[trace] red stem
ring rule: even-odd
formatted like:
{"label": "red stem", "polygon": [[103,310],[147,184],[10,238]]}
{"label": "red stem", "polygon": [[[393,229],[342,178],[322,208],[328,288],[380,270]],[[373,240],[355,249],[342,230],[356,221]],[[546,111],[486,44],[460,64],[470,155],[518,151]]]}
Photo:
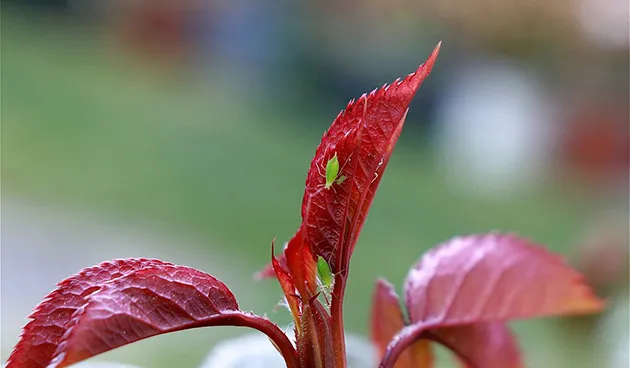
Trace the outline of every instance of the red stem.
{"label": "red stem", "polygon": [[335,368],[346,368],[347,364],[346,356],[345,335],[343,319],[343,303],[346,279],[346,276],[341,272],[335,276],[335,282],[332,297],[331,310],[333,337],[333,344],[335,360]]}
{"label": "red stem", "polygon": [[258,316],[240,312],[236,312],[234,320],[228,317],[230,323],[229,325],[255,328],[269,337],[280,351],[287,365],[287,368],[301,368],[296,350],[284,332],[275,324],[269,320]]}
{"label": "red stem", "polygon": [[462,361],[470,368],[480,368],[459,352],[455,347],[431,332],[426,325],[422,325],[417,323],[405,327],[393,338],[387,348],[379,366],[379,368],[393,368],[398,359],[403,352],[414,343],[421,339],[428,339],[440,343],[459,356]]}

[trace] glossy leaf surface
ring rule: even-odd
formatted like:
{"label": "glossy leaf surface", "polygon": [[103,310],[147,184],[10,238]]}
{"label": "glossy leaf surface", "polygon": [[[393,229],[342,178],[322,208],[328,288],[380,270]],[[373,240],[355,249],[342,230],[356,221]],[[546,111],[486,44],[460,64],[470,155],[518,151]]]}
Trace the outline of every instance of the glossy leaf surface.
{"label": "glossy leaf surface", "polygon": [[20,367],[29,368],[46,367],[51,360],[64,334],[68,329],[74,313],[85,304],[85,297],[97,290],[105,283],[113,279],[118,278],[147,267],[156,267],[172,265],[173,264],[157,260],[136,259],[114,260],[102,263],[97,266],[86,268],[79,273],[58,283],[58,287],[44,298],[29,317],[31,320],[23,329],[20,340],[14,349],[8,360],[8,367]]}
{"label": "glossy leaf surface", "polygon": [[514,235],[490,234],[455,238],[427,253],[409,273],[405,282],[405,300],[411,323],[418,322],[435,326],[446,326],[491,321],[504,321],[509,319],[528,318],[549,315],[590,313],[602,309],[602,303],[584,282],[583,277],[566,265],[560,257]]}
{"label": "glossy leaf surface", "polygon": [[544,249],[516,236],[491,233],[455,238],[427,253],[409,273],[405,282],[405,301],[411,324],[398,334],[386,352],[381,367],[390,367],[406,346],[421,338],[432,338],[443,343],[464,358],[470,367],[520,367],[521,363],[516,344],[509,331],[503,324],[507,320],[555,315],[594,313],[602,309],[603,304],[585,283],[582,276],[567,266],[559,256],[549,253]]}
{"label": "glossy leaf surface", "polygon": [[274,336],[286,358],[293,356],[292,348],[283,333],[266,319],[240,312],[235,298],[224,284],[208,274],[191,268],[158,261],[139,259],[109,261],[88,269],[60,283],[58,288],[38,307],[31,317],[33,321],[26,326],[20,341],[9,359],[8,368],[63,367],[115,348],[155,335],[192,328],[216,325],[249,326]]}
{"label": "glossy leaf surface", "polygon": [[[350,102],[344,111],[339,114],[323,137],[312,161],[308,172],[302,206],[302,229],[305,239],[305,243],[309,244],[314,255],[324,257],[335,274],[346,270],[353,250],[378,186],[403,126],[409,105],[422,82],[430,73],[439,51],[439,44],[425,63],[420,66],[414,73]],[[340,183],[334,183],[330,188],[326,188],[326,165],[336,155],[340,166],[338,176],[346,178]]]}
{"label": "glossy leaf surface", "polygon": [[[424,64],[420,65],[416,71],[403,79],[384,86],[349,102],[345,110],[339,113],[329,129],[325,132],[313,158],[307,176],[301,212],[302,216],[302,223],[296,235],[304,237],[301,241],[309,245],[314,256],[322,256],[327,262],[334,274],[347,270],[350,258],[378,186],[403,126],[409,105],[423,81],[430,74],[442,44],[438,44]],[[336,177],[342,179],[327,188],[327,168],[335,156],[340,165]],[[269,265],[254,276],[259,279],[274,276],[273,268]],[[278,259],[281,264],[287,263],[284,254]]]}

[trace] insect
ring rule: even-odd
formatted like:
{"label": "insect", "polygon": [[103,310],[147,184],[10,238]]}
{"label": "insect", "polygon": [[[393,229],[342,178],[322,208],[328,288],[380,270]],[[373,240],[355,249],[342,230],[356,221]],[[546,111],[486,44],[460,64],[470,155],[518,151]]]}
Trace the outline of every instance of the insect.
{"label": "insect", "polygon": [[326,260],[322,257],[318,255],[317,266],[318,278],[318,282],[322,291],[324,295],[324,298],[329,305],[330,295],[334,286],[334,276]]}
{"label": "insect", "polygon": [[324,287],[329,288],[334,284],[334,280],[333,275],[327,262],[322,256],[318,256],[317,265],[318,277]]}
{"label": "insect", "polygon": [[339,166],[339,162],[336,152],[333,157],[329,159],[326,165],[325,170],[325,174],[320,173],[325,179],[325,183],[321,185],[326,189],[330,189],[334,184],[339,184],[343,183],[347,178],[343,175],[339,176],[340,167]]}

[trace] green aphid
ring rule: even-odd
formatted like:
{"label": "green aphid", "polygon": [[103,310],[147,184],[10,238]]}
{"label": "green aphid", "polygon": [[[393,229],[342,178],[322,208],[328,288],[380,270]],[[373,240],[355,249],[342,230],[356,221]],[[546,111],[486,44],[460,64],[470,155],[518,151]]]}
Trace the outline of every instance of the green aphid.
{"label": "green aphid", "polygon": [[324,189],[330,189],[333,184],[340,184],[347,178],[344,176],[339,176],[340,167],[338,158],[336,152],[333,157],[330,159],[328,161],[325,168],[325,178]]}
{"label": "green aphid", "polygon": [[321,283],[324,288],[328,289],[332,288],[334,282],[334,278],[332,273],[328,264],[324,258],[318,255],[317,266],[318,276]]}

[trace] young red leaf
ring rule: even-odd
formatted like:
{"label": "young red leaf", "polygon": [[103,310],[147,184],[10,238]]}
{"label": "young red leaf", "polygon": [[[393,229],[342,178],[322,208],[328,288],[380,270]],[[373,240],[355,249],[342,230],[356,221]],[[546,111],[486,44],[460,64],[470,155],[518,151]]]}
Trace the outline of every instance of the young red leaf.
{"label": "young red leaf", "polygon": [[[297,291],[293,279],[285,265],[281,264],[274,255],[274,245],[272,242],[272,264],[271,262],[272,269],[285,295],[286,300],[294,320],[295,321],[299,321],[302,313],[302,306],[301,299],[298,298]],[[301,335],[301,325],[296,322],[296,328],[297,336]]]}
{"label": "young red leaf", "polygon": [[289,242],[284,252],[285,260],[284,265],[273,256],[272,261],[272,266],[282,287],[296,322],[296,341],[300,361],[303,367],[332,367],[332,362],[331,319],[323,306],[317,299],[318,293],[317,289],[316,262],[308,246],[303,243],[303,237],[300,229]]}
{"label": "young red leaf", "polygon": [[[373,300],[371,315],[371,339],[377,350],[378,356],[378,360],[382,358],[386,351],[387,347],[396,334],[400,332],[406,325],[404,317],[400,307],[400,303],[399,298],[391,284],[383,279],[377,280]],[[432,368],[434,360],[433,352],[431,348],[429,340],[418,340],[403,352],[394,367],[397,368]]]}
{"label": "young red leaf", "polygon": [[317,274],[316,261],[308,245],[304,241],[302,229],[301,228],[289,242],[287,247],[284,252],[286,259],[286,264],[293,279],[296,287],[303,299],[309,299],[317,293]]}
{"label": "young red leaf", "polygon": [[[402,80],[398,79],[391,84],[363,95],[357,100],[350,101],[345,110],[339,113],[329,129],[325,132],[313,158],[307,176],[301,211],[302,223],[299,232],[303,232],[304,242],[309,245],[314,256],[322,256],[328,263],[333,274],[346,273],[348,263],[383,173],[402,129],[410,103],[424,79],[430,74],[440,49],[441,42],[435,48],[425,63],[419,66],[417,70]],[[275,276],[269,264],[254,276],[259,279]],[[335,165],[330,165],[332,159],[338,161],[338,171]],[[278,259],[281,264],[285,264],[285,254]],[[335,166],[336,176],[330,172],[330,166]],[[336,180],[329,180],[332,175]]]}
{"label": "young red leaf", "polygon": [[60,283],[58,288],[38,307],[31,317],[33,321],[26,326],[20,341],[9,359],[7,368],[17,368],[64,367],[112,349],[155,335],[192,328],[217,325],[245,326],[255,328],[269,335],[281,351],[290,366],[296,366],[296,354],[289,340],[279,328],[266,319],[239,311],[236,299],[225,285],[210,275],[191,268],[158,261],[130,259],[107,262],[88,269]]}
{"label": "young red leaf", "polygon": [[[300,291],[302,311],[296,322],[309,338],[304,345],[332,343],[334,364],[341,367],[346,366],[345,342],[343,324],[342,305],[350,258],[377,188],[402,129],[409,105],[420,85],[430,72],[439,52],[439,43],[426,62],[413,73],[405,77],[350,102],[345,110],[340,113],[324,135],[312,161],[307,176],[302,206],[302,224],[279,259],[274,259],[272,268],[268,267],[258,274],[258,278],[270,276],[272,269],[280,281],[287,297],[291,297],[291,289]],[[320,256],[326,261],[334,280],[330,303],[330,317],[322,311],[320,302],[310,297],[313,293],[316,260]],[[307,297],[314,308],[306,309]],[[331,331],[327,331],[329,322],[333,322]],[[312,327],[317,328],[317,333],[307,330]],[[320,362],[328,359],[322,356]],[[322,346],[313,346],[318,350]]]}
{"label": "young red leaf", "polygon": [[[420,66],[415,72],[389,86],[385,86],[350,102],[344,111],[340,113],[324,135],[312,161],[308,172],[302,206],[303,229],[306,243],[310,245],[314,255],[324,257],[328,262],[333,273],[346,272],[350,257],[364,222],[379,183],[401,131],[409,105],[420,85],[430,72],[439,52],[439,44],[425,63]],[[336,156],[339,163],[338,180],[330,188],[326,188],[329,164]]]}
{"label": "young red leaf", "polygon": [[[512,319],[564,314],[592,313],[601,310],[603,304],[584,283],[583,278],[564,263],[560,257],[513,235],[491,234],[455,238],[426,254],[410,272],[405,282],[405,294],[406,304],[411,323],[389,348],[382,362],[382,367],[390,367],[406,345],[433,332],[438,336],[448,327],[501,322]],[[445,340],[451,341],[453,351],[472,351],[471,357],[490,356],[483,348],[493,349],[497,344],[484,344],[477,347],[483,351],[477,351],[475,339],[460,339],[455,336],[471,336],[470,331],[450,330],[451,337],[445,336]],[[512,354],[505,354],[503,362],[493,359],[495,367],[509,367],[519,363]],[[510,335],[494,327],[484,333],[495,342],[495,334],[506,337]],[[474,367],[488,366],[486,361],[467,361]],[[504,341],[502,347],[516,351],[516,346]],[[479,330],[472,330],[479,334]]]}

